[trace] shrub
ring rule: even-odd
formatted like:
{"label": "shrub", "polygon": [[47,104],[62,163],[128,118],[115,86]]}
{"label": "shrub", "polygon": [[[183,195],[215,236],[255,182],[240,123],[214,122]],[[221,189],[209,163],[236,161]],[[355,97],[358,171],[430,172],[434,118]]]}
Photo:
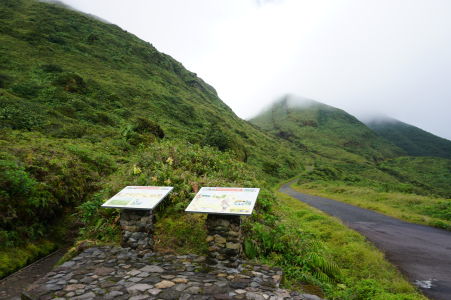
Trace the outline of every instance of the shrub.
{"label": "shrub", "polygon": [[0,128],[7,128],[23,130],[31,130],[42,125],[43,121],[43,117],[39,112],[39,108],[35,105],[28,105],[19,100],[13,101],[15,100],[3,99],[0,98]]}
{"label": "shrub", "polygon": [[36,98],[39,92],[42,87],[40,86],[36,83],[32,81],[25,81],[15,84],[12,88],[13,93],[19,96],[26,98]]}
{"label": "shrub", "polygon": [[53,81],[53,85],[62,87],[64,90],[73,93],[82,93],[86,92],[86,85],[82,77],[77,74],[73,73],[60,73],[60,75]]}
{"label": "shrub", "polygon": [[40,68],[45,72],[52,73],[58,73],[63,72],[63,68],[61,66],[54,64],[44,64],[43,66],[42,64]]}
{"label": "shrub", "polygon": [[148,119],[140,117],[138,117],[135,122],[133,129],[135,131],[142,134],[145,133],[149,133],[154,135],[159,138],[164,138],[165,135],[164,132],[158,124]]}
{"label": "shrub", "polygon": [[6,88],[9,83],[11,82],[12,78],[9,76],[5,74],[1,74],[0,72],[0,88]]}

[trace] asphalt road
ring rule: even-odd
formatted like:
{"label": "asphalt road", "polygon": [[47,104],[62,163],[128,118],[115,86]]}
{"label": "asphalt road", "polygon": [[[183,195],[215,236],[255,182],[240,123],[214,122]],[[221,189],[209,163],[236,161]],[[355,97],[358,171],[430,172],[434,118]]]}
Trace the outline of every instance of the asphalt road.
{"label": "asphalt road", "polygon": [[[347,226],[359,232],[384,252],[388,260],[400,269],[412,283],[420,281],[420,288],[426,296],[432,299],[441,300],[451,300],[451,232],[431,227],[406,222],[378,213],[334,200],[300,193],[290,188],[290,183],[281,187],[280,191],[340,219]],[[426,287],[431,283],[430,288]]]}

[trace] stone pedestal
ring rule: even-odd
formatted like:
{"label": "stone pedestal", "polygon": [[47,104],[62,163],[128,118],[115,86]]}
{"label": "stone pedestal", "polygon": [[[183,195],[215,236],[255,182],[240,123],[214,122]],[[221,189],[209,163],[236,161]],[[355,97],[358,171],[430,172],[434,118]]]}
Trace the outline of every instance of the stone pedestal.
{"label": "stone pedestal", "polygon": [[241,220],[240,216],[228,215],[208,214],[206,224],[208,233],[207,240],[209,246],[208,251],[208,263],[213,264],[236,265],[242,254]]}
{"label": "stone pedestal", "polygon": [[140,210],[122,209],[120,217],[120,222],[122,233],[122,241],[121,243],[122,247],[129,247],[133,249],[142,250],[153,250],[153,216],[151,210]]}

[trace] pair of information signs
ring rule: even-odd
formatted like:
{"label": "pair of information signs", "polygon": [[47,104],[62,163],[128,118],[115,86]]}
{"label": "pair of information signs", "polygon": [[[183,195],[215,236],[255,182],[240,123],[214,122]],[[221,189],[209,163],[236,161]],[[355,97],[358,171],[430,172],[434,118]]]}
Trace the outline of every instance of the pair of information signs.
{"label": "pair of information signs", "polygon": [[[231,214],[236,215],[251,215],[253,210],[260,188],[244,188],[222,187],[202,187],[186,209],[185,212],[200,213]],[[129,209],[142,209],[149,210],[153,209],[172,191],[173,187],[145,186],[127,186],[117,194],[102,205],[102,207]]]}

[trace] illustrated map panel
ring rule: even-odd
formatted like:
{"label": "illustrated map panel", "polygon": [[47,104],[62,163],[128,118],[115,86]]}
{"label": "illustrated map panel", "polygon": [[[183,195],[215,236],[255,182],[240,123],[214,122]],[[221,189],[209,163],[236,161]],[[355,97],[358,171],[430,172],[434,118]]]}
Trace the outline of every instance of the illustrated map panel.
{"label": "illustrated map panel", "polygon": [[242,215],[251,215],[260,189],[258,188],[241,188],[219,187],[202,187],[186,209],[185,212],[202,213],[225,214]]}
{"label": "illustrated map panel", "polygon": [[114,196],[103,204],[102,207],[116,208],[131,209],[146,209],[150,210],[155,208],[167,195],[174,187],[143,186],[127,186]]}

